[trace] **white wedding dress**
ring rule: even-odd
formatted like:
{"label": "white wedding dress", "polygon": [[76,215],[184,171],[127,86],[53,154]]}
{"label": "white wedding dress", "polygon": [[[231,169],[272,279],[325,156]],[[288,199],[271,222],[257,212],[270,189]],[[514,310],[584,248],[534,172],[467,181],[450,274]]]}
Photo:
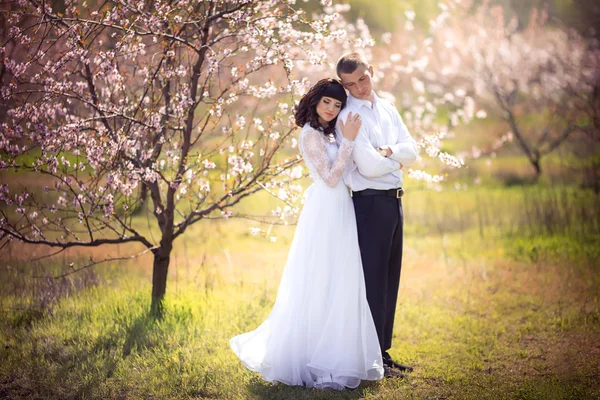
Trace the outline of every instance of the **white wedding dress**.
{"label": "white wedding dress", "polygon": [[306,190],[306,200],[298,222],[273,309],[265,321],[255,330],[230,339],[230,346],[248,369],[260,373],[265,380],[290,385],[304,385],[308,387],[341,389],[358,387],[361,380],[377,380],[383,377],[383,364],[377,334],[367,301],[353,203],[348,190],[341,178],[355,143],[342,138],[339,149],[336,142],[330,143],[323,133],[306,124],[300,134],[299,147],[314,183]]}

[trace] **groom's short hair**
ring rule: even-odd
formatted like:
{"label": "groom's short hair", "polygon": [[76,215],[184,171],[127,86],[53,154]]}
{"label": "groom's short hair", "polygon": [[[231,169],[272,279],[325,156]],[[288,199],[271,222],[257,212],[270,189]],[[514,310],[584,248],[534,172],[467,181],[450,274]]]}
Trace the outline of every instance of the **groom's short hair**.
{"label": "groom's short hair", "polygon": [[353,73],[359,66],[364,66],[362,67],[368,68],[368,64],[363,56],[358,53],[354,52],[343,55],[338,61],[336,68],[337,75],[341,78],[341,73],[349,74]]}

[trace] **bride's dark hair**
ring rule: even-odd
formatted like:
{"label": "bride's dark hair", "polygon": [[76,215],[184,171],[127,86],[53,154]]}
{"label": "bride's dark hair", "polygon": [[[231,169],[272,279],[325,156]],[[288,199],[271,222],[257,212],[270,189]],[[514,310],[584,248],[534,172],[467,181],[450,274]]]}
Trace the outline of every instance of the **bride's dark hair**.
{"label": "bride's dark hair", "polygon": [[334,133],[337,117],[330,121],[326,127],[319,122],[316,107],[323,96],[330,97],[340,101],[342,103],[341,108],[346,106],[347,95],[341,83],[335,79],[328,78],[318,81],[301,99],[294,111],[295,122],[297,126],[302,127],[307,123],[315,129],[319,130],[323,129],[324,134]]}

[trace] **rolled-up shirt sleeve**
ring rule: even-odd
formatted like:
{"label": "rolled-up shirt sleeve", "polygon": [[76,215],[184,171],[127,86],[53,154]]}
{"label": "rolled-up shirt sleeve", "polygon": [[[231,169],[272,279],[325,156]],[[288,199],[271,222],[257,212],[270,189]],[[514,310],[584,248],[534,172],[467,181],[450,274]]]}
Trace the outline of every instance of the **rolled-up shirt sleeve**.
{"label": "rolled-up shirt sleeve", "polygon": [[418,154],[418,149],[416,141],[413,139],[398,112],[396,110],[395,115],[395,125],[398,131],[398,143],[386,145],[391,149],[392,153],[389,158],[390,158],[400,163],[404,166],[408,166],[412,164],[417,160]]}

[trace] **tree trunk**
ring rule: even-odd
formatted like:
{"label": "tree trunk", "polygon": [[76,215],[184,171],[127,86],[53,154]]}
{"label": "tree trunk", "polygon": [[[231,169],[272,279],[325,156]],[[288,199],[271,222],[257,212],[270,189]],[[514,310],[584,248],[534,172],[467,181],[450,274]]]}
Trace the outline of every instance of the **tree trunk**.
{"label": "tree trunk", "polygon": [[163,315],[163,303],[166,290],[167,277],[170,260],[170,255],[172,248],[172,243],[161,243],[161,247],[155,252],[154,257],[152,285],[152,292],[151,315],[156,318],[160,319]]}
{"label": "tree trunk", "polygon": [[541,177],[542,172],[541,167],[540,160],[539,158],[537,159],[532,159],[530,160],[535,170],[536,175],[535,176],[535,182],[538,182],[540,177]]}

